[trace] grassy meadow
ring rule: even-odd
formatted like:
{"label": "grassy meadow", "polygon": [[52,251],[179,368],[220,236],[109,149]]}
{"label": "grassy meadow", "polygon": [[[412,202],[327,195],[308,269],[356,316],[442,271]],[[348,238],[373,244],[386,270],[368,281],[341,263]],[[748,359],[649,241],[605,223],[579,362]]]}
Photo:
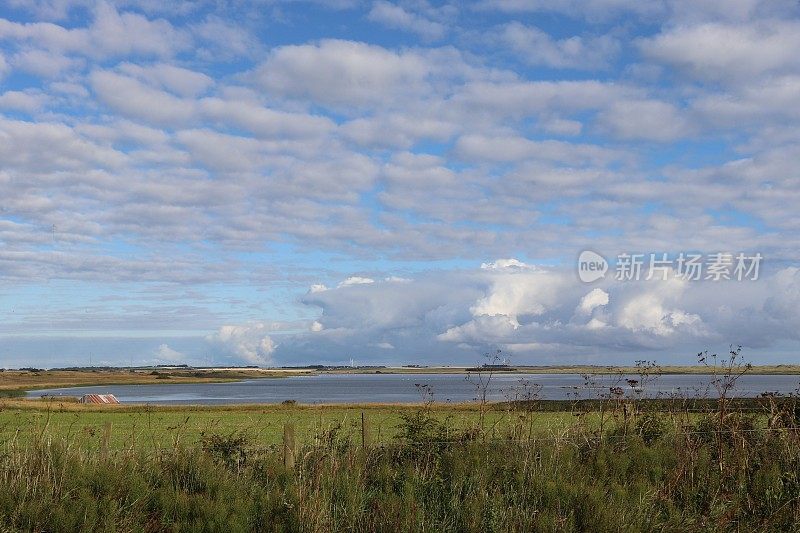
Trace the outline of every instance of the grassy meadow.
{"label": "grassy meadow", "polygon": [[[800,398],[794,394],[742,399],[728,397],[737,378],[751,369],[732,358],[714,379],[717,397],[647,399],[614,386],[593,400],[540,401],[535,388],[526,387],[511,401],[496,403],[443,404],[424,400],[419,405],[299,405],[183,406],[85,405],[64,399],[0,399],[0,531],[102,531],[141,532],[208,531],[282,531],[317,532],[342,531],[800,531]],[[651,367],[637,367],[643,384],[653,377]]]}
{"label": "grassy meadow", "polygon": [[[403,415],[418,412],[419,406],[397,405],[330,406],[260,405],[211,407],[207,406],[96,406],[54,401],[0,400],[0,442],[16,439],[22,442],[30,442],[43,435],[70,443],[74,447],[96,450],[107,426],[111,426],[110,445],[114,448],[134,447],[149,448],[167,448],[177,444],[196,445],[207,435],[245,435],[254,446],[271,446],[281,444],[284,424],[293,423],[299,443],[312,443],[322,434],[336,433],[340,438],[360,439],[362,413],[367,416],[371,440],[375,443],[394,440]],[[432,405],[425,412],[454,431],[463,431],[478,424],[480,416],[479,405]],[[535,431],[542,434],[563,430],[574,422],[575,416],[568,412],[540,412],[536,416]],[[506,410],[490,409],[485,413],[485,425],[496,433],[506,429],[517,418]]]}
{"label": "grassy meadow", "polygon": [[[723,400],[710,412],[651,410],[646,402],[610,401],[601,409],[543,412],[527,402],[502,406],[416,406],[304,407],[292,406],[146,410],[122,407],[106,410],[69,405],[57,408],[44,402],[4,401],[0,413],[4,428],[0,444],[0,531],[481,531],[794,531],[800,526],[800,407],[795,398],[768,398],[761,414],[740,412]],[[383,438],[364,444],[360,434],[362,411],[373,426],[382,426]],[[282,424],[289,422],[296,428],[297,442],[281,444]],[[102,441],[106,427],[112,427],[108,444]]]}

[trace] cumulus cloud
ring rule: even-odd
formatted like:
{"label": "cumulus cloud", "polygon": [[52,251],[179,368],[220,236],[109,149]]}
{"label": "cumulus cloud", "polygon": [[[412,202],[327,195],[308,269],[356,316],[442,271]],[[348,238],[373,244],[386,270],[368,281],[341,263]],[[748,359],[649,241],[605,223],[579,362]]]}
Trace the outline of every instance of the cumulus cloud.
{"label": "cumulus cloud", "polygon": [[224,325],[215,333],[206,337],[206,341],[214,348],[218,350],[218,357],[227,358],[235,362],[259,365],[268,365],[272,360],[272,355],[277,346],[269,334],[276,329],[274,325],[262,322],[254,322],[243,325]]}
{"label": "cumulus cloud", "polygon": [[[800,271],[795,268],[780,270],[763,282],[753,282],[741,290],[750,295],[745,303],[732,292],[734,282],[688,282],[675,279],[634,282],[606,281],[594,288],[580,282],[574,274],[557,269],[531,268],[514,258],[486,263],[492,267],[418,275],[400,285],[385,281],[341,287],[307,295],[303,303],[323,310],[307,333],[285,334],[274,356],[276,360],[295,362],[316,353],[309,346],[322,346],[328,360],[343,360],[351,355],[364,358],[389,356],[398,360],[463,363],[492,346],[502,347],[522,362],[533,363],[539,361],[581,362],[599,350],[615,351],[620,363],[645,352],[654,357],[682,357],[685,362],[699,349],[739,343],[751,348],[764,346],[763,327],[770,331],[772,345],[795,338],[800,312],[795,296],[800,286]],[[750,324],[752,316],[769,317],[772,326]],[[392,354],[380,354],[388,348]]]}
{"label": "cumulus cloud", "polygon": [[595,288],[582,297],[576,310],[576,312],[582,315],[587,315],[591,314],[593,310],[599,307],[607,305],[610,301],[608,292],[605,291],[599,288]]}
{"label": "cumulus cloud", "polygon": [[154,355],[157,360],[163,363],[177,363],[182,362],[185,358],[185,354],[173,349],[167,344],[161,344],[155,351]]}

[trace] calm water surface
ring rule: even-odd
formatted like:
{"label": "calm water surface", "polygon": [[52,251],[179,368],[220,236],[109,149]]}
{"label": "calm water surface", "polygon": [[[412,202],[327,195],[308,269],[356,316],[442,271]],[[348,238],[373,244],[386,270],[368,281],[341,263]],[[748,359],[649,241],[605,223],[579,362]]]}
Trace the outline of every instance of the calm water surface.
{"label": "calm water surface", "polygon": [[[286,400],[295,400],[300,403],[362,403],[373,402],[416,403],[422,401],[418,385],[428,385],[437,402],[461,402],[475,400],[476,387],[459,374],[324,374],[317,375],[249,380],[229,383],[126,385],[109,385],[39,390],[30,392],[27,396],[56,395],[78,396],[90,393],[112,393],[123,403],[180,404],[212,404],[279,403]],[[597,376],[595,389],[586,390],[582,376],[571,374],[502,374],[492,376],[488,397],[491,401],[508,399],[522,391],[521,380],[543,386],[539,397],[545,399],[571,399],[576,393],[581,397],[590,397],[607,392],[609,387],[618,383],[617,377]],[[691,396],[716,395],[708,375],[661,375],[645,388],[649,396],[677,394]],[[787,393],[797,389],[800,375],[747,375],[740,379],[735,390],[736,396],[756,396],[765,391]],[[623,381],[622,385],[628,394],[634,392]]]}

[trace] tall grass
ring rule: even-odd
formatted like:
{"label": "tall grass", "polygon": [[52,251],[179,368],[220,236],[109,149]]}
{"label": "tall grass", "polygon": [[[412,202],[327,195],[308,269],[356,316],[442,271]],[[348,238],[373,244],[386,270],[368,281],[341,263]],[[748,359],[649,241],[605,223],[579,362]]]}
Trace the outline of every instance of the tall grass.
{"label": "tall grass", "polygon": [[345,436],[324,435],[300,449],[293,470],[284,469],[281,449],[251,445],[244,435],[210,435],[199,445],[183,446],[179,441],[166,450],[131,446],[105,454],[91,453],[43,433],[36,442],[7,441],[0,452],[0,530],[47,531],[618,531],[797,530],[800,524],[800,412],[786,402],[777,404],[767,426],[750,416],[729,411],[723,419],[712,413],[686,426],[659,412],[637,413],[628,428],[618,424],[602,432],[579,425],[563,434],[523,439],[511,423],[491,439],[462,430],[452,432],[442,420],[429,418],[424,411],[405,419],[394,442],[366,450]]}

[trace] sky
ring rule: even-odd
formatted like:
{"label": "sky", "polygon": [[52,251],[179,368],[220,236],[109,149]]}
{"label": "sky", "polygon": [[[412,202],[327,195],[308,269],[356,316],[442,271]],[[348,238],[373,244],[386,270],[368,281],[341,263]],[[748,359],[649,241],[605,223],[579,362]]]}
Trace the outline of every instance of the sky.
{"label": "sky", "polygon": [[[629,364],[645,358],[665,365],[692,363],[700,351],[724,352],[738,344],[752,363],[796,363],[800,337],[800,32],[800,4],[783,0],[484,0],[473,2],[304,1],[6,0],[0,4],[0,367],[165,364],[278,366],[312,364],[474,364],[498,349],[513,364]],[[691,256],[702,270],[693,277],[684,267]]]}

